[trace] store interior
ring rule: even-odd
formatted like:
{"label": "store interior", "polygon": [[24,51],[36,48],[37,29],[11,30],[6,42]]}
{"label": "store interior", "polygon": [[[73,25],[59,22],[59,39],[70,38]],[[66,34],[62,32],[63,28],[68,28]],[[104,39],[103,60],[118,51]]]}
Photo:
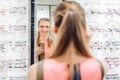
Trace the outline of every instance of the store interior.
{"label": "store interior", "polygon": [[[53,15],[55,9],[58,4],[64,1],[72,1],[72,0],[2,0],[1,2],[0,0],[0,80],[26,80],[27,72],[30,66],[35,63],[37,62],[37,55],[35,54],[36,46],[36,41],[38,29],[38,20],[43,17],[48,18],[50,19],[50,23],[53,30],[54,26],[54,22]],[[90,50],[92,55],[96,58],[100,59],[104,64],[106,70],[106,74],[104,78],[104,80],[120,80],[120,19],[119,21],[120,15],[120,1],[118,0],[73,0],[78,2],[79,3],[84,7],[85,11],[85,15],[87,26],[91,34],[92,33],[93,34],[89,44]],[[54,32],[51,31],[50,34],[51,37],[54,37]]]}

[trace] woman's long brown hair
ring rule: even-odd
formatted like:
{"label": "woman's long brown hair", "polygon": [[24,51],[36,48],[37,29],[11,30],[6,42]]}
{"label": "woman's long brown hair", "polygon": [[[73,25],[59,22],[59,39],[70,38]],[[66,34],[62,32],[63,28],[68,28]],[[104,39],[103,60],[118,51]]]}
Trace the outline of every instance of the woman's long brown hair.
{"label": "woman's long brown hair", "polygon": [[59,4],[54,13],[54,15],[55,25],[59,27],[57,39],[54,41],[56,41],[54,47],[53,52],[52,50],[52,55],[50,57],[52,58],[62,55],[65,51],[70,43],[73,42],[74,46],[78,52],[78,53],[82,54],[82,55],[87,57],[91,57],[89,50],[86,44],[86,41],[84,31],[83,33],[85,26],[86,28],[86,23],[85,19],[84,10],[77,2],[73,1],[66,1],[62,2],[61,4]]}
{"label": "woman's long brown hair", "polygon": [[[61,3],[57,6],[57,7],[54,13],[54,17],[55,25],[59,28],[58,30],[57,37],[53,46],[52,51],[50,55],[50,58],[55,58],[59,56],[60,56],[65,53],[65,52],[69,46],[70,43],[73,43],[74,48],[76,49],[76,54],[79,54],[86,57],[92,57],[89,51],[88,47],[86,43],[86,40],[84,32],[84,28],[86,27],[86,23],[85,19],[84,10],[80,5],[80,4],[74,1],[65,1]],[[72,76],[70,74],[70,78],[71,77],[73,77],[73,73]],[[70,66],[72,65],[73,66],[72,62],[70,65]],[[70,59],[71,61],[71,58]]]}

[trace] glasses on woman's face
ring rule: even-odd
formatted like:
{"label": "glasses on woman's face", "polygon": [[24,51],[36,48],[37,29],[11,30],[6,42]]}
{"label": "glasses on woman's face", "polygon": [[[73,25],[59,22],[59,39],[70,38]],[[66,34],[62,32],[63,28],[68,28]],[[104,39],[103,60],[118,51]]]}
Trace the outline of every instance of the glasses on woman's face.
{"label": "glasses on woman's face", "polygon": [[39,28],[49,28],[49,26],[39,26]]}

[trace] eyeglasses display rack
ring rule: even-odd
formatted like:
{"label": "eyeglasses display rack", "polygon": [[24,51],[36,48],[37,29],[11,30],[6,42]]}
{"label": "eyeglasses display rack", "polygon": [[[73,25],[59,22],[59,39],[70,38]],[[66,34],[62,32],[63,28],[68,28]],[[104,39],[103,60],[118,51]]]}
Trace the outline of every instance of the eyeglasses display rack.
{"label": "eyeglasses display rack", "polygon": [[90,42],[90,46],[91,52],[94,56],[100,59],[103,59],[105,64],[104,66],[107,68],[107,73],[106,71],[105,79],[103,80],[120,80],[120,1],[118,0],[75,0],[77,1],[84,6],[85,10],[85,14],[87,22],[87,25],[89,29],[92,33],[93,34],[92,38]]}
{"label": "eyeglasses display rack", "polygon": [[1,0],[0,3],[0,80],[25,80],[26,78],[27,71],[30,64],[30,31],[30,1],[28,0]]}

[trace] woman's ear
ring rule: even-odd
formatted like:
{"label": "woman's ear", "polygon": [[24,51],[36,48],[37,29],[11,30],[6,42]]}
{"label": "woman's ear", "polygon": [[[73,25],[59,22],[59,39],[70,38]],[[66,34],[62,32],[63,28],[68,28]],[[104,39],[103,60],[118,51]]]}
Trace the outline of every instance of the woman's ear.
{"label": "woman's ear", "polygon": [[58,31],[58,27],[56,25],[54,28],[54,33],[57,33]]}
{"label": "woman's ear", "polygon": [[92,36],[92,34],[88,28],[89,27],[85,26],[85,30],[84,28],[86,38],[87,40],[87,42],[89,42]]}

